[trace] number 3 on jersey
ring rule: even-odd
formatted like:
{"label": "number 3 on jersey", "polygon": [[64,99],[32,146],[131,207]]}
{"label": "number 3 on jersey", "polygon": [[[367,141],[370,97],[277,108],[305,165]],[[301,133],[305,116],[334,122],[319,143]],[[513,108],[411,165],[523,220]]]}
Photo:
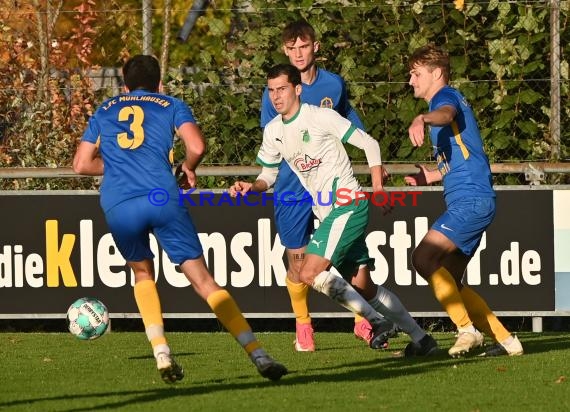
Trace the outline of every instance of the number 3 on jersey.
{"label": "number 3 on jersey", "polygon": [[137,148],[144,142],[144,130],[142,126],[144,118],[144,110],[139,106],[133,105],[135,106],[126,106],[119,111],[118,120],[123,122],[130,121],[130,129],[134,137],[129,137],[128,133],[124,132],[117,134],[117,142],[122,149],[130,149],[132,150]]}

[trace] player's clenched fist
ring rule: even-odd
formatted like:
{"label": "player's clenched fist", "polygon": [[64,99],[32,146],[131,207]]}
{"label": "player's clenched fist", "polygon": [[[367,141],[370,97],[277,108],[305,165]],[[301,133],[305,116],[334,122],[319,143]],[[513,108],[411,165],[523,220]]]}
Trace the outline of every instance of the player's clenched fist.
{"label": "player's clenched fist", "polygon": [[252,186],[252,183],[241,181],[237,181],[229,188],[229,192],[231,197],[235,197],[239,194],[244,195],[250,191]]}
{"label": "player's clenched fist", "polygon": [[174,174],[177,180],[179,187],[185,190],[196,187],[196,179],[197,181],[196,175],[194,171],[189,169],[183,162],[182,164],[178,165]]}
{"label": "player's clenched fist", "polygon": [[413,146],[416,147],[422,146],[424,140],[425,126],[424,120],[422,115],[419,115],[413,120],[411,125],[408,130],[410,140]]}

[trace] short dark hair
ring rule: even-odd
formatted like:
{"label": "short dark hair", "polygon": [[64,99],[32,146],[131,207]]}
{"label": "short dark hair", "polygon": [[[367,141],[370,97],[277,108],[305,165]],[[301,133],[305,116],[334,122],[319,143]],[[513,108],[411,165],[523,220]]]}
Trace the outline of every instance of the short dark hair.
{"label": "short dark hair", "polygon": [[301,38],[303,40],[309,40],[313,42],[316,40],[316,34],[314,28],[305,20],[301,19],[301,20],[296,21],[289,24],[283,29],[282,36],[282,43],[294,42],[297,38]]}
{"label": "short dark hair", "polygon": [[130,91],[142,89],[152,92],[158,92],[160,81],[160,66],[158,61],[155,57],[148,55],[135,55],[124,64],[122,71],[125,84]]}
{"label": "short dark hair", "polygon": [[432,70],[436,68],[441,68],[445,81],[449,80],[451,71],[449,55],[443,48],[431,43],[415,50],[409,60],[408,65],[410,70],[412,70],[418,66],[426,66]]}
{"label": "short dark hair", "polygon": [[274,79],[282,75],[286,75],[288,77],[288,81],[294,86],[301,85],[301,75],[299,70],[294,66],[290,64],[279,64],[270,68],[267,73],[267,80]]}

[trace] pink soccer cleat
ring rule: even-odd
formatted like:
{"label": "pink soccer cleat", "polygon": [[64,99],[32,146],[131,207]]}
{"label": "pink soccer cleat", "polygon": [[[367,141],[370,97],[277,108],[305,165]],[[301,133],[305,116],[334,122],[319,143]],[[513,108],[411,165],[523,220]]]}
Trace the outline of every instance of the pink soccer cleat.
{"label": "pink soccer cleat", "polygon": [[315,352],[315,347],[313,335],[313,329],[311,323],[301,324],[297,322],[296,325],[296,338],[294,342],[295,350],[299,352]]}

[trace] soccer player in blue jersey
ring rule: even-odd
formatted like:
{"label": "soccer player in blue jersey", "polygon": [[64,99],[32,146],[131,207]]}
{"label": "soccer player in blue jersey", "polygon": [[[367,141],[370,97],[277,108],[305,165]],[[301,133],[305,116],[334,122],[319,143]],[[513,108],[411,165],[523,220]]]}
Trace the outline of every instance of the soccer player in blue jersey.
{"label": "soccer player in blue jersey", "polygon": [[[307,301],[309,287],[299,280],[299,271],[313,227],[314,218],[311,205],[307,200],[306,191],[285,161],[280,163],[279,172],[274,188],[275,193],[294,193],[290,202],[274,202],[275,222],[281,243],[285,246],[288,265],[286,283],[296,321],[296,334],[295,347],[297,351],[315,351],[312,323]],[[338,75],[317,67],[315,53],[320,49],[320,44],[316,39],[314,28],[305,19],[288,24],[282,32],[283,51],[290,61],[301,73],[302,86],[301,101],[312,105],[333,109],[353,123],[357,127],[366,130],[354,108],[350,105],[344,80]],[[278,113],[270,101],[268,88],[265,88],[262,99],[261,110],[261,127],[264,128]],[[355,336],[369,343],[372,337],[372,328],[368,320],[356,315],[354,330]]]}
{"label": "soccer player in blue jersey", "polygon": [[409,84],[413,87],[415,97],[429,102],[429,111],[414,118],[408,130],[410,140],[414,146],[421,146],[424,142],[425,125],[429,126],[437,169],[429,170],[422,165],[416,175],[406,177],[406,182],[411,185],[424,185],[442,181],[447,209],[434,223],[412,254],[412,263],[419,274],[427,280],[434,294],[458,329],[458,339],[448,352],[453,357],[460,356],[483,344],[483,332],[494,339],[496,343],[484,352],[483,356],[523,355],[523,348],[519,340],[506,329],[479,294],[462,282],[467,265],[476,251],[484,231],[491,223],[495,215],[495,194],[492,184],[492,175],[474,114],[463,95],[457,90],[448,85],[450,70],[449,55],[441,48],[432,44],[416,49],[409,60],[410,78]]}
{"label": "soccer player in blue jersey", "polygon": [[186,157],[181,166],[186,178],[184,184],[194,188],[196,181],[195,171],[205,152],[205,141],[189,107],[181,100],[160,93],[160,69],[158,61],[153,56],[137,55],[128,60],[122,68],[126,92],[105,101],[90,119],[76,152],[73,162],[74,172],[85,175],[103,175],[100,202],[115,243],[135,275],[134,296],[162,378],[168,384],[184,378],[183,370],[172,357],[165,335],[160,301],[155,281],[153,254],[150,248],[149,235],[154,234],[172,262],[178,264],[198,295],[205,300],[220,321],[245,350],[261,375],[272,380],[279,380],[288,370],[272,359],[260,345],[233,298],[216,283],[206,266],[201,245],[195,228],[186,208],[180,204],[178,184],[172,172],[174,135],[178,134],[186,147]]}

